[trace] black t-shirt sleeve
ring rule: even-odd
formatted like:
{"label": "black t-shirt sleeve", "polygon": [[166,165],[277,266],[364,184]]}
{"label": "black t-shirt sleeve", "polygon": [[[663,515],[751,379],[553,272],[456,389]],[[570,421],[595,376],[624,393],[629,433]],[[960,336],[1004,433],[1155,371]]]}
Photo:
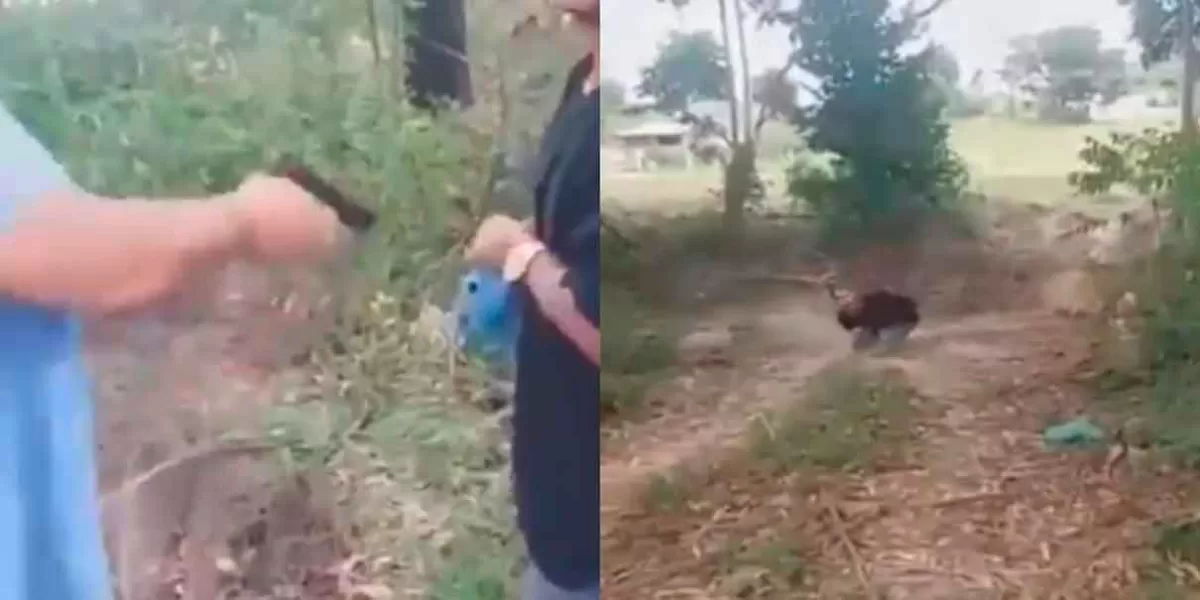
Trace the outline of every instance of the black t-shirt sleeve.
{"label": "black t-shirt sleeve", "polygon": [[599,256],[599,221],[598,217],[582,224],[577,234],[577,253],[573,253],[578,259],[567,263],[567,282],[575,297],[577,309],[595,326],[600,327],[599,305],[600,289]]}
{"label": "black t-shirt sleeve", "polygon": [[584,316],[596,326],[600,326],[600,223],[599,200],[600,193],[598,140],[588,138],[595,137],[585,130],[582,135],[581,143],[586,144],[589,149],[575,155],[567,167],[568,173],[558,191],[563,196],[558,199],[559,210],[555,213],[555,228],[561,237],[555,243],[559,260],[563,262],[568,271],[566,284],[574,293],[577,307]]}
{"label": "black t-shirt sleeve", "polygon": [[[576,92],[574,96],[568,94],[555,119],[551,146],[557,155],[555,171],[549,178],[544,206],[549,207],[542,214],[549,222],[547,243],[551,250],[568,271],[564,283],[573,292],[578,310],[596,327],[600,327],[600,146],[599,104],[594,94],[585,97]],[[587,72],[585,63],[581,63],[569,79],[580,84]]]}

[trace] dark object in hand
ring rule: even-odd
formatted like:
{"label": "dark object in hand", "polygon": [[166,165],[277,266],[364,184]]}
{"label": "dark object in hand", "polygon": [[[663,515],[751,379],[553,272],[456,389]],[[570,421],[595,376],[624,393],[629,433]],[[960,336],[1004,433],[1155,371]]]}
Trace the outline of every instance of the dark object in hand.
{"label": "dark object in hand", "polygon": [[301,187],[318,200],[330,207],[343,225],[358,233],[365,233],[374,226],[376,219],[375,213],[347,197],[339,190],[331,184],[314,174],[310,169],[291,159],[285,159],[274,169],[274,174],[288,178]]}

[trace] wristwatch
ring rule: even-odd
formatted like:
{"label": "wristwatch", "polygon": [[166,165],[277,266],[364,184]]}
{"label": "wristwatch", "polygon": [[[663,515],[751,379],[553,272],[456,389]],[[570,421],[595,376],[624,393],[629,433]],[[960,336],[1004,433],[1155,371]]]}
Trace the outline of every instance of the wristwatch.
{"label": "wristwatch", "polygon": [[509,283],[514,283],[523,279],[527,273],[532,262],[538,255],[546,250],[546,246],[541,241],[531,240],[520,243],[510,249],[506,256],[502,269],[502,275],[504,280]]}

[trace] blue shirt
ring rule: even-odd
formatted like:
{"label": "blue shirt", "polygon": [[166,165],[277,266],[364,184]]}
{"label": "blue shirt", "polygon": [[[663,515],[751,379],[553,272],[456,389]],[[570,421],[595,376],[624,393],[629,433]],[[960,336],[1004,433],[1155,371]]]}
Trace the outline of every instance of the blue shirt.
{"label": "blue shirt", "polygon": [[[0,600],[109,600],[112,592],[102,538],[95,463],[94,414],[89,380],[83,359],[80,321],[64,312],[17,303],[0,298]],[[11,114],[0,106],[0,244],[16,210],[48,192],[73,187],[65,171]]]}

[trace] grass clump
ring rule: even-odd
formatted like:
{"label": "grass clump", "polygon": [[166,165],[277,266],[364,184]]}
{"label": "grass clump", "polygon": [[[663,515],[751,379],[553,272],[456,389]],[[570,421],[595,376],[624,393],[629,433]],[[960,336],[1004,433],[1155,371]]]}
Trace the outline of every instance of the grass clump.
{"label": "grass clump", "polygon": [[649,296],[639,284],[644,268],[638,249],[629,245],[629,240],[619,239],[609,232],[602,239],[602,279],[601,298],[602,336],[601,409],[609,413],[627,413],[639,407],[646,392],[652,385],[668,376],[675,359],[675,334],[665,321],[655,314]]}
{"label": "grass clump", "polygon": [[654,318],[639,303],[634,293],[626,289],[605,285],[602,291],[602,317],[603,321],[601,391],[602,410],[614,413],[627,413],[637,409],[650,387],[668,376],[675,360],[675,338],[664,326],[656,328]]}
{"label": "grass clump", "polygon": [[1140,581],[1135,596],[1142,600],[1184,600],[1196,597],[1200,590],[1200,540],[1200,526],[1195,521],[1176,524],[1162,525],[1154,532],[1153,543],[1148,556],[1139,569]]}
{"label": "grass clump", "polygon": [[843,365],[818,374],[809,382],[805,396],[774,416],[765,416],[757,420],[751,431],[751,448],[754,456],[778,469],[792,471],[808,468],[847,472],[862,471],[875,466],[880,458],[894,452],[897,446],[907,439],[912,409],[913,390],[894,379]]}

